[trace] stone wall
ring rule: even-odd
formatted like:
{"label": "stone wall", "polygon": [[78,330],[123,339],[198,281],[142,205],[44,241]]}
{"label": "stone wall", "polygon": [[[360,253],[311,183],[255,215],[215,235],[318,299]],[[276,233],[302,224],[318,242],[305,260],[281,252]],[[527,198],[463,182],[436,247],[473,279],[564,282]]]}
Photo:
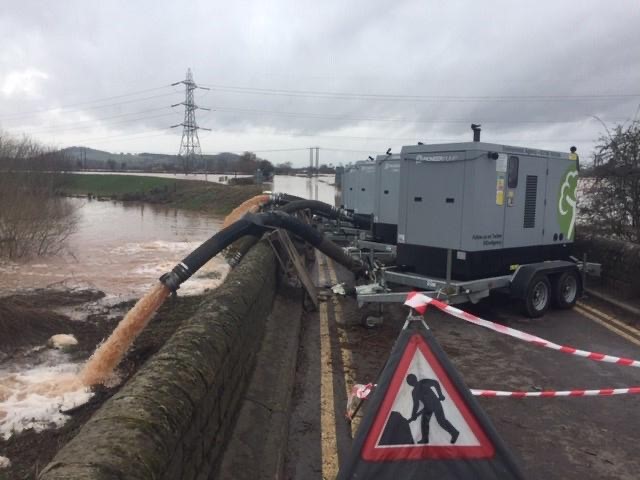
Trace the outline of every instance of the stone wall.
{"label": "stone wall", "polygon": [[623,241],[610,239],[591,234],[579,233],[576,238],[574,251],[581,260],[583,253],[587,253],[587,261],[602,263],[602,276],[601,281],[603,286],[616,295],[623,298],[640,297],[640,245]]}
{"label": "stone wall", "polygon": [[237,412],[238,402],[247,384],[261,337],[265,320],[271,309],[276,287],[276,263],[270,247],[261,242],[250,251],[240,265],[230,273],[225,282],[204,301],[197,314],[183,324],[159,352],[149,360],[121,390],[105,403],[83,427],[75,438],[62,448],[40,475],[42,480],[67,479],[206,479],[215,468],[226,444]]}

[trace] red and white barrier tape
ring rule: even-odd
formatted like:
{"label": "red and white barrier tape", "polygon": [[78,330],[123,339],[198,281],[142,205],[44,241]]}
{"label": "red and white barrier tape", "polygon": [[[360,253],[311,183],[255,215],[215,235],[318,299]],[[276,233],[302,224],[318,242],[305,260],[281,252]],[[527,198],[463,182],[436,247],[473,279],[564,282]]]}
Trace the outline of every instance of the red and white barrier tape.
{"label": "red and white barrier tape", "polygon": [[605,389],[585,390],[553,391],[505,391],[487,390],[471,389],[471,393],[475,396],[488,397],[512,397],[516,398],[535,397],[572,397],[595,396],[607,396],[629,394],[640,394],[640,387],[630,387],[628,388]]}
{"label": "red and white barrier tape", "polygon": [[562,346],[537,336],[526,333],[506,326],[482,319],[474,315],[417,292],[410,292],[407,297],[405,304],[423,315],[428,305],[432,305],[456,317],[466,321],[489,329],[530,343],[538,346],[585,358],[596,361],[619,364],[625,366],[640,367],[640,361],[622,357],[607,355],[600,353],[581,350],[568,346]]}
{"label": "red and white barrier tape", "polygon": [[[547,398],[554,397],[575,397],[598,396],[612,396],[617,395],[640,394],[640,387],[629,387],[625,388],[593,389],[590,390],[582,389],[577,389],[565,391],[505,391],[478,389],[470,389],[471,395],[482,397],[509,397],[516,398],[539,397]],[[356,397],[362,400],[367,399],[374,385],[370,384],[366,385],[354,385],[352,388],[352,397],[350,394],[347,410],[347,417],[352,418],[352,411],[353,399]]]}
{"label": "red and white barrier tape", "polygon": [[365,384],[367,385],[356,384],[352,387],[351,391],[351,395],[355,396],[356,398],[363,399],[367,398],[370,393],[375,385],[371,383]]}
{"label": "red and white barrier tape", "polygon": [[348,420],[352,420],[359,407],[360,406],[356,403],[356,399],[365,400],[369,395],[373,389],[376,385],[371,383],[365,385],[361,384],[356,384],[352,386],[350,393],[348,397],[346,414],[345,415]]}

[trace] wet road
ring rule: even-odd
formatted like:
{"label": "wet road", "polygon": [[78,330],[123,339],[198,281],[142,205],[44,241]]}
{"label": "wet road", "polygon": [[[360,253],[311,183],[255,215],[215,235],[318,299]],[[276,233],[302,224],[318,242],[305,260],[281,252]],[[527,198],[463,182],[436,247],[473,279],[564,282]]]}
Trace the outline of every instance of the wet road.
{"label": "wet road", "polygon": [[[636,479],[640,470],[640,460],[637,455],[640,395],[626,395],[611,397],[561,398],[530,398],[526,399],[494,398],[480,399],[481,404],[492,419],[498,431],[520,460],[528,478],[576,479],[581,478],[616,479]],[[505,390],[557,390],[619,388],[640,385],[640,369],[592,361],[541,348],[468,324],[461,323],[443,314],[436,314],[431,326],[437,337],[460,371],[469,387]],[[542,319],[530,320],[522,317],[514,304],[496,300],[469,309],[478,315],[561,344],[613,355],[640,359],[640,331],[614,323],[602,316],[607,314],[604,307],[585,300],[585,305],[566,311],[551,311]],[[616,316],[615,320],[631,320]]]}
{"label": "wet road", "polygon": [[[310,314],[305,321],[301,343],[302,361],[299,366],[290,431],[286,478],[312,479],[333,478],[342,458],[348,453],[351,437],[359,422],[348,428],[344,420],[347,392],[354,383],[374,382],[403,323],[407,310],[399,305],[385,306],[384,325],[371,331],[357,324],[363,311],[358,311],[353,300],[329,298],[319,314]],[[636,479],[640,470],[637,444],[640,439],[640,394],[608,397],[558,398],[479,398],[480,403],[530,479]],[[593,361],[538,347],[453,318],[433,309],[425,319],[470,388],[504,390],[559,390],[613,388],[640,386],[640,369]],[[597,352],[640,359],[640,331],[625,324],[638,320],[613,313],[604,306],[588,300],[574,310],[562,311],[550,310],[544,318],[532,320],[524,318],[515,303],[503,298],[495,298],[474,306],[462,306],[477,315],[558,343]],[[329,283],[345,274],[329,260],[327,266],[320,265],[319,282]]]}

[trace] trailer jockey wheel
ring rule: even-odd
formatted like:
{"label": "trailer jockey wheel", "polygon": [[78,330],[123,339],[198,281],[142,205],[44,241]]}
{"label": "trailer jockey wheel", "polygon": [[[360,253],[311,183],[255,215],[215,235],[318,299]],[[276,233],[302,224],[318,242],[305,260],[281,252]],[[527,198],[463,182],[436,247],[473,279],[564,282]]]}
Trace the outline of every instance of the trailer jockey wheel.
{"label": "trailer jockey wheel", "polygon": [[537,318],[543,316],[550,306],[551,298],[551,285],[546,275],[538,274],[533,277],[528,286],[526,296],[524,300],[524,311],[527,316],[531,318]]}
{"label": "trailer jockey wheel", "polygon": [[557,276],[553,282],[553,303],[556,308],[563,309],[568,309],[573,307],[577,300],[580,288],[580,281],[577,271],[573,270],[569,270]]}

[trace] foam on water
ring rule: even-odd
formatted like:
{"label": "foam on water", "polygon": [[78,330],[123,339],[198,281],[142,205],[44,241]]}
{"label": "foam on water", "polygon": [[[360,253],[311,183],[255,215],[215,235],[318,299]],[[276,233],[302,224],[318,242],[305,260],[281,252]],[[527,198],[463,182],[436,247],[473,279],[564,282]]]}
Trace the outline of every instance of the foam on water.
{"label": "foam on water", "polygon": [[85,403],[91,398],[92,394],[80,381],[77,375],[79,364],[65,362],[54,365],[40,365],[15,373],[0,370],[0,436],[7,439],[15,433],[32,428],[38,432],[50,427],[60,427],[70,418],[61,412]]}
{"label": "foam on water", "polygon": [[136,254],[148,252],[174,252],[178,253],[189,252],[199,246],[201,242],[179,241],[169,241],[155,240],[157,241],[146,242],[130,243],[112,248],[111,251],[112,254]]}

